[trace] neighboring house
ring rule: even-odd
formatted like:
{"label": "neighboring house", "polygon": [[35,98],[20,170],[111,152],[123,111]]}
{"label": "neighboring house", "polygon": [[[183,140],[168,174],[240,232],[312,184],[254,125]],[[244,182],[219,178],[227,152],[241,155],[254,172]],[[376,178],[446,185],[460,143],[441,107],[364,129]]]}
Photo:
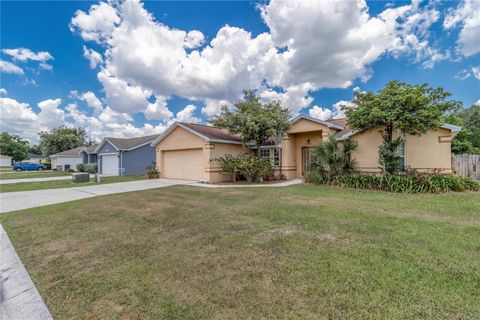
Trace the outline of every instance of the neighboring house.
{"label": "neighboring house", "polygon": [[[50,156],[52,169],[59,169],[65,171],[69,169],[77,170],[77,164],[97,163],[97,154],[94,152],[98,144],[94,144],[94,145],[86,147],[79,147],[64,151]],[[61,165],[61,169],[59,168]]]}
{"label": "neighboring house", "polygon": [[95,152],[95,150],[98,146],[98,144],[94,144],[88,147],[83,147],[83,149],[80,153],[82,157],[83,161],[84,164],[93,163],[97,163],[97,155]]}
{"label": "neighboring house", "polygon": [[51,162],[51,168],[63,171],[66,171],[70,169],[77,170],[76,168],[77,164],[83,163],[83,157],[82,152],[85,147],[78,147],[72,149],[61,152],[50,156]]}
{"label": "neighboring house", "polygon": [[12,157],[3,155],[0,155],[0,167],[11,167],[12,165]]}
{"label": "neighboring house", "polygon": [[42,163],[47,161],[48,159],[44,157],[41,155],[36,154],[32,153],[28,153],[28,159],[23,161],[28,161],[34,163]]}
{"label": "neighboring house", "polygon": [[98,172],[102,174],[119,176],[117,175],[142,175],[150,168],[155,166],[155,148],[151,146],[152,141],[156,139],[158,135],[146,136],[126,139],[120,138],[104,138],[94,151],[97,155],[98,159]]}
{"label": "neighboring house", "polygon": [[[227,130],[203,125],[175,122],[151,144],[156,150],[156,161],[161,177],[179,179],[201,180],[214,183],[228,180],[230,177],[222,174],[221,170],[215,162],[210,160],[230,154],[237,154],[245,151],[238,136],[229,134]],[[369,172],[381,172],[378,162],[378,148],[382,142],[381,134],[379,129],[362,132],[353,132],[346,124],[346,119],[323,121],[306,116],[298,116],[292,120],[292,126],[283,136],[281,143],[276,145],[261,146],[261,156],[270,158],[281,172],[288,178],[302,177],[305,172],[309,170],[312,148],[330,135],[335,135],[341,140],[349,139],[357,143],[357,149],[354,154],[359,170]],[[439,130],[429,132],[421,136],[406,136],[404,145],[399,149],[399,154],[403,160],[402,167],[408,167],[422,171],[431,171],[435,169],[440,169],[447,173],[452,172],[451,165],[451,139],[461,128],[451,125],[444,125]]]}

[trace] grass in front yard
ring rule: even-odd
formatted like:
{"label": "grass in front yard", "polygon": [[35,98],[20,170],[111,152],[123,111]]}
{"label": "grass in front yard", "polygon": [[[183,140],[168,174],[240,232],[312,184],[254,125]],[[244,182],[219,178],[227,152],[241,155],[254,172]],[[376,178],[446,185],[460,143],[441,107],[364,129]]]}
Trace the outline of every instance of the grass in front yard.
{"label": "grass in front yard", "polygon": [[480,193],[450,193],[438,195],[410,195],[359,191],[308,185],[300,185],[283,188],[205,189],[183,186],[107,196],[16,212],[2,216],[3,223],[22,260],[55,318],[102,319],[125,319],[140,318],[163,319],[289,318],[306,319],[478,319],[480,305]]}
{"label": "grass in front yard", "polygon": [[46,171],[29,171],[15,172],[9,171],[11,172],[0,172],[0,180],[13,179],[35,178],[44,178],[48,177],[65,176],[71,175],[72,174],[68,172]]}
{"label": "grass in front yard", "polygon": [[140,180],[146,179],[146,176],[113,176],[109,177],[101,177],[100,183],[96,183],[92,177],[91,181],[86,183],[74,183],[70,180],[56,180],[52,181],[30,182],[26,182],[0,185],[0,192],[3,193],[11,192],[24,191],[38,190],[59,188],[80,187],[99,184],[104,184],[120,182],[124,182]]}

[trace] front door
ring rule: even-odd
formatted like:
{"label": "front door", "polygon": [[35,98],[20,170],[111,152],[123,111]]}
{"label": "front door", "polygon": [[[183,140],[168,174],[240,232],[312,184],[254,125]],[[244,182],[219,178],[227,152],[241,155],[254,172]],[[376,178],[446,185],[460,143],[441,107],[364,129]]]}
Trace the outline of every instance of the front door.
{"label": "front door", "polygon": [[310,171],[311,161],[312,148],[310,147],[303,147],[302,150],[302,174],[303,176],[306,172]]}

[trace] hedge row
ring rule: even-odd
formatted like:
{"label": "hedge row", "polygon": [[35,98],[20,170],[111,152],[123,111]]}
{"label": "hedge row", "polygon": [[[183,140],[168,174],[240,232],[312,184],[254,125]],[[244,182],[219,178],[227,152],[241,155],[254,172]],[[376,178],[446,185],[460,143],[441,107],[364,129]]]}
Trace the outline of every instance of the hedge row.
{"label": "hedge row", "polygon": [[466,177],[455,175],[399,175],[383,174],[385,175],[362,174],[356,174],[348,176],[339,176],[333,177],[323,176],[318,173],[311,172],[305,175],[305,182],[316,184],[333,185],[344,187],[377,190],[406,193],[439,193],[451,191],[463,192],[468,191],[480,191],[480,184],[474,180]]}

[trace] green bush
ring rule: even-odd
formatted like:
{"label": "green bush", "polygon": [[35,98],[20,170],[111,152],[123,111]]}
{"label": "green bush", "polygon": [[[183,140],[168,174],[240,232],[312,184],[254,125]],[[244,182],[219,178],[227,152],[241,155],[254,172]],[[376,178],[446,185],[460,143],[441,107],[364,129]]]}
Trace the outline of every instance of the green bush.
{"label": "green bush", "polygon": [[149,168],[146,172],[146,177],[149,179],[157,179],[161,176],[160,175],[159,171],[155,168]]}
{"label": "green bush", "polygon": [[46,167],[46,170],[51,170],[52,169],[51,166],[51,162],[43,162],[45,163],[41,163]]}
{"label": "green bush", "polygon": [[273,167],[271,161],[268,159],[262,158],[250,153],[244,153],[246,154],[232,155],[227,155],[224,157],[217,158],[210,160],[217,162],[221,169],[223,174],[231,175],[234,183],[242,176],[250,182],[256,179],[263,178],[273,173]]}
{"label": "green bush", "polygon": [[77,171],[82,172],[87,172],[91,174],[95,174],[97,171],[97,163],[89,163],[85,164],[78,164],[76,165]]}
{"label": "green bush", "polygon": [[97,163],[87,163],[89,164],[84,164],[84,172],[89,172],[87,173],[93,174],[97,173]]}
{"label": "green bush", "polygon": [[393,174],[374,175],[372,174],[356,174],[348,176],[338,176],[332,177],[320,174],[316,172],[310,172],[305,175],[305,181],[309,183],[317,184],[334,185],[344,187],[387,191],[391,192],[412,193],[438,193],[452,191],[462,192],[469,191],[479,191],[480,187],[479,183],[469,178],[456,175],[431,175],[414,173],[405,175]]}

